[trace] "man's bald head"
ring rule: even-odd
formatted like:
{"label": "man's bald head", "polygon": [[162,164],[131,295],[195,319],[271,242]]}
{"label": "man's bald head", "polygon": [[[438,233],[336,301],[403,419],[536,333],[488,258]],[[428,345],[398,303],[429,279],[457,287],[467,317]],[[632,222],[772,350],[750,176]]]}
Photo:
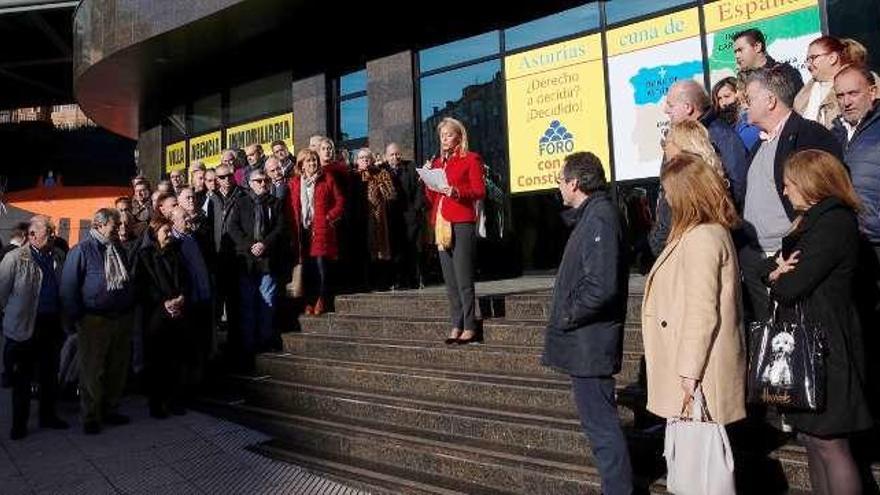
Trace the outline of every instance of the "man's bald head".
{"label": "man's bald head", "polygon": [[711,108],[711,99],[703,86],[695,80],[689,79],[676,82],[668,90],[664,107],[664,112],[670,117],[672,124],[688,120],[697,120]]}

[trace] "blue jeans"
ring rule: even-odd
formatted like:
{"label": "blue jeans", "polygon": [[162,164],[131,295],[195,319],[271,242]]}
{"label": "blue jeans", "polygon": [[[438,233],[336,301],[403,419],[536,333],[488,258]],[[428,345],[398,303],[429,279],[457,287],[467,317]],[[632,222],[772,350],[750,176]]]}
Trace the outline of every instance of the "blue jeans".
{"label": "blue jeans", "polygon": [[242,352],[247,355],[251,355],[271,344],[274,338],[273,320],[275,300],[277,291],[277,283],[270,274],[244,274],[240,277]]}
{"label": "blue jeans", "polygon": [[573,394],[584,433],[589,442],[601,477],[602,493],[606,495],[630,495],[633,489],[632,482],[632,469],[626,441],[619,420],[615,395],[615,381],[613,377],[581,377],[571,376]]}

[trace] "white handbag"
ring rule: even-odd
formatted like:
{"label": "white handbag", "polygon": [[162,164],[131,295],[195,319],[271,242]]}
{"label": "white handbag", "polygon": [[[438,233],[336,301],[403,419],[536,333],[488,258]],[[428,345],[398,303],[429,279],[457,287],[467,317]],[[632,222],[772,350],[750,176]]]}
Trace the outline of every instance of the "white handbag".
{"label": "white handbag", "polygon": [[669,492],[678,495],[735,495],[734,461],[725,427],[711,421],[706,411],[705,401],[701,388],[697,386],[692,403],[692,413],[690,418],[683,417],[668,419],[665,434],[664,455],[667,465],[666,485]]}

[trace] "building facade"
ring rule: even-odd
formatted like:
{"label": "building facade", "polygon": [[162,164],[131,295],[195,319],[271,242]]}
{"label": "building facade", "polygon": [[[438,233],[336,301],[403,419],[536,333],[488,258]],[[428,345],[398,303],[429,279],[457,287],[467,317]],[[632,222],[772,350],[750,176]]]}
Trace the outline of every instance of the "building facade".
{"label": "building facade", "polygon": [[798,67],[807,78],[804,59],[808,42],[823,33],[854,38],[879,50],[876,29],[880,16],[877,1],[793,0],[675,0],[547,1],[538,6],[450,5],[430,16],[403,2],[353,6],[331,3],[270,0],[206,0],[198,2],[169,2],[138,0],[82,0],[74,16],[74,93],[87,116],[102,127],[138,140],[138,168],[154,178],[197,159],[215,166],[221,149],[281,139],[300,150],[314,133],[332,137],[340,148],[353,151],[365,145],[380,153],[388,142],[399,142],[406,156],[420,163],[437,153],[436,123],[450,115],[467,125],[472,148],[484,157],[490,189],[490,236],[479,265],[487,276],[554,267],[566,234],[557,215],[561,208],[554,180],[566,153],[591,150],[603,160],[632,226],[651,202],[660,163],[659,143],[666,125],[661,102],[667,88],[678,79],[696,79],[707,86],[735,72],[730,37],[740,30],[756,26],[767,34],[769,53]]}

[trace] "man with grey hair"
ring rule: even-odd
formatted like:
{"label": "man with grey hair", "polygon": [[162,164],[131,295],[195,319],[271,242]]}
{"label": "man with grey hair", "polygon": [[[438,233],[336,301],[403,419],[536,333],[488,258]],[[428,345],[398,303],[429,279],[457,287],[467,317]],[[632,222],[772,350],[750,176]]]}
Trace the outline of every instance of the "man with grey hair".
{"label": "man with grey hair", "polygon": [[102,424],[119,425],[129,423],[128,417],[118,413],[119,402],[125,386],[131,351],[132,310],[134,305],[134,290],[131,280],[131,269],[116,238],[120,217],[116,210],[103,208],[96,211],[88,237],[77,244],[70,252],[64,266],[61,282],[61,297],[66,318],[77,328],[80,358],[80,388],[84,430],[87,435],[100,433]]}
{"label": "man with grey hair", "polygon": [[403,159],[400,146],[392,141],[385,148],[384,160],[392,176],[396,194],[389,208],[389,225],[392,247],[391,251],[394,261],[394,285],[400,288],[419,288],[422,284],[422,236],[425,220],[425,210],[426,206],[423,187],[420,183],[414,162]]}
{"label": "man with grey hair", "polygon": [[30,406],[30,391],[36,365],[39,364],[40,401],[39,419],[41,428],[67,429],[69,425],[56,415],[55,406],[58,384],[57,380],[60,350],[64,338],[61,323],[61,303],[59,289],[65,256],[63,251],[53,245],[54,226],[46,216],[37,215],[30,220],[28,231],[28,242],[7,255],[0,264],[0,308],[4,309],[3,333],[6,340],[4,350],[4,361],[11,371],[12,391],[12,420],[11,439],[16,440],[26,437]]}
{"label": "man with grey hair", "polygon": [[280,351],[280,338],[274,333],[274,317],[278,284],[276,276],[283,251],[284,230],[287,226],[280,201],[269,193],[269,181],[264,172],[259,170],[251,173],[251,192],[239,200],[229,219],[228,233],[235,246],[237,267],[240,275],[238,285],[240,292],[241,325],[240,329],[242,364],[249,368],[256,352],[272,349]]}
{"label": "man with grey hair", "polygon": [[271,195],[279,199],[282,203],[286,202],[289,194],[289,190],[283,167],[279,159],[273,157],[266,158],[265,167],[265,173],[269,180],[269,190]]}
{"label": "man with grey hair", "polygon": [[707,130],[712,144],[720,156],[727,178],[730,182],[731,192],[737,204],[741,206],[745,191],[745,177],[748,165],[747,152],[742,141],[733,129],[723,121],[718,118],[712,107],[710,97],[702,85],[693,79],[675,82],[668,90],[664,106],[664,110],[673,124],[688,120],[700,122]]}
{"label": "man with grey hair", "polygon": [[626,440],[620,425],[616,403],[614,374],[621,370],[623,332],[626,313],[629,276],[622,219],[619,210],[610,197],[603,167],[598,157],[588,152],[577,152],[566,157],[558,186],[565,206],[571,208],[563,213],[563,221],[573,229],[566,244],[557,273],[550,317],[546,331],[543,364],[570,375],[574,400],[584,432],[592,448],[601,479],[602,493],[609,495],[629,495],[632,491],[632,471]]}
{"label": "man with grey hair", "polygon": [[769,315],[769,297],[768,290],[762,279],[766,259],[782,248],[782,239],[790,230],[797,213],[784,193],[783,174],[785,161],[795,152],[806,149],[817,149],[826,151],[841,159],[842,155],[841,147],[830,131],[818,123],[806,120],[791,110],[797,89],[781,67],[756,70],[747,83],[745,92],[749,122],[761,129],[760,142],[751,152],[743,211],[743,240],[739,254],[744,283],[744,302],[747,318],[751,317],[750,321],[764,321]]}

